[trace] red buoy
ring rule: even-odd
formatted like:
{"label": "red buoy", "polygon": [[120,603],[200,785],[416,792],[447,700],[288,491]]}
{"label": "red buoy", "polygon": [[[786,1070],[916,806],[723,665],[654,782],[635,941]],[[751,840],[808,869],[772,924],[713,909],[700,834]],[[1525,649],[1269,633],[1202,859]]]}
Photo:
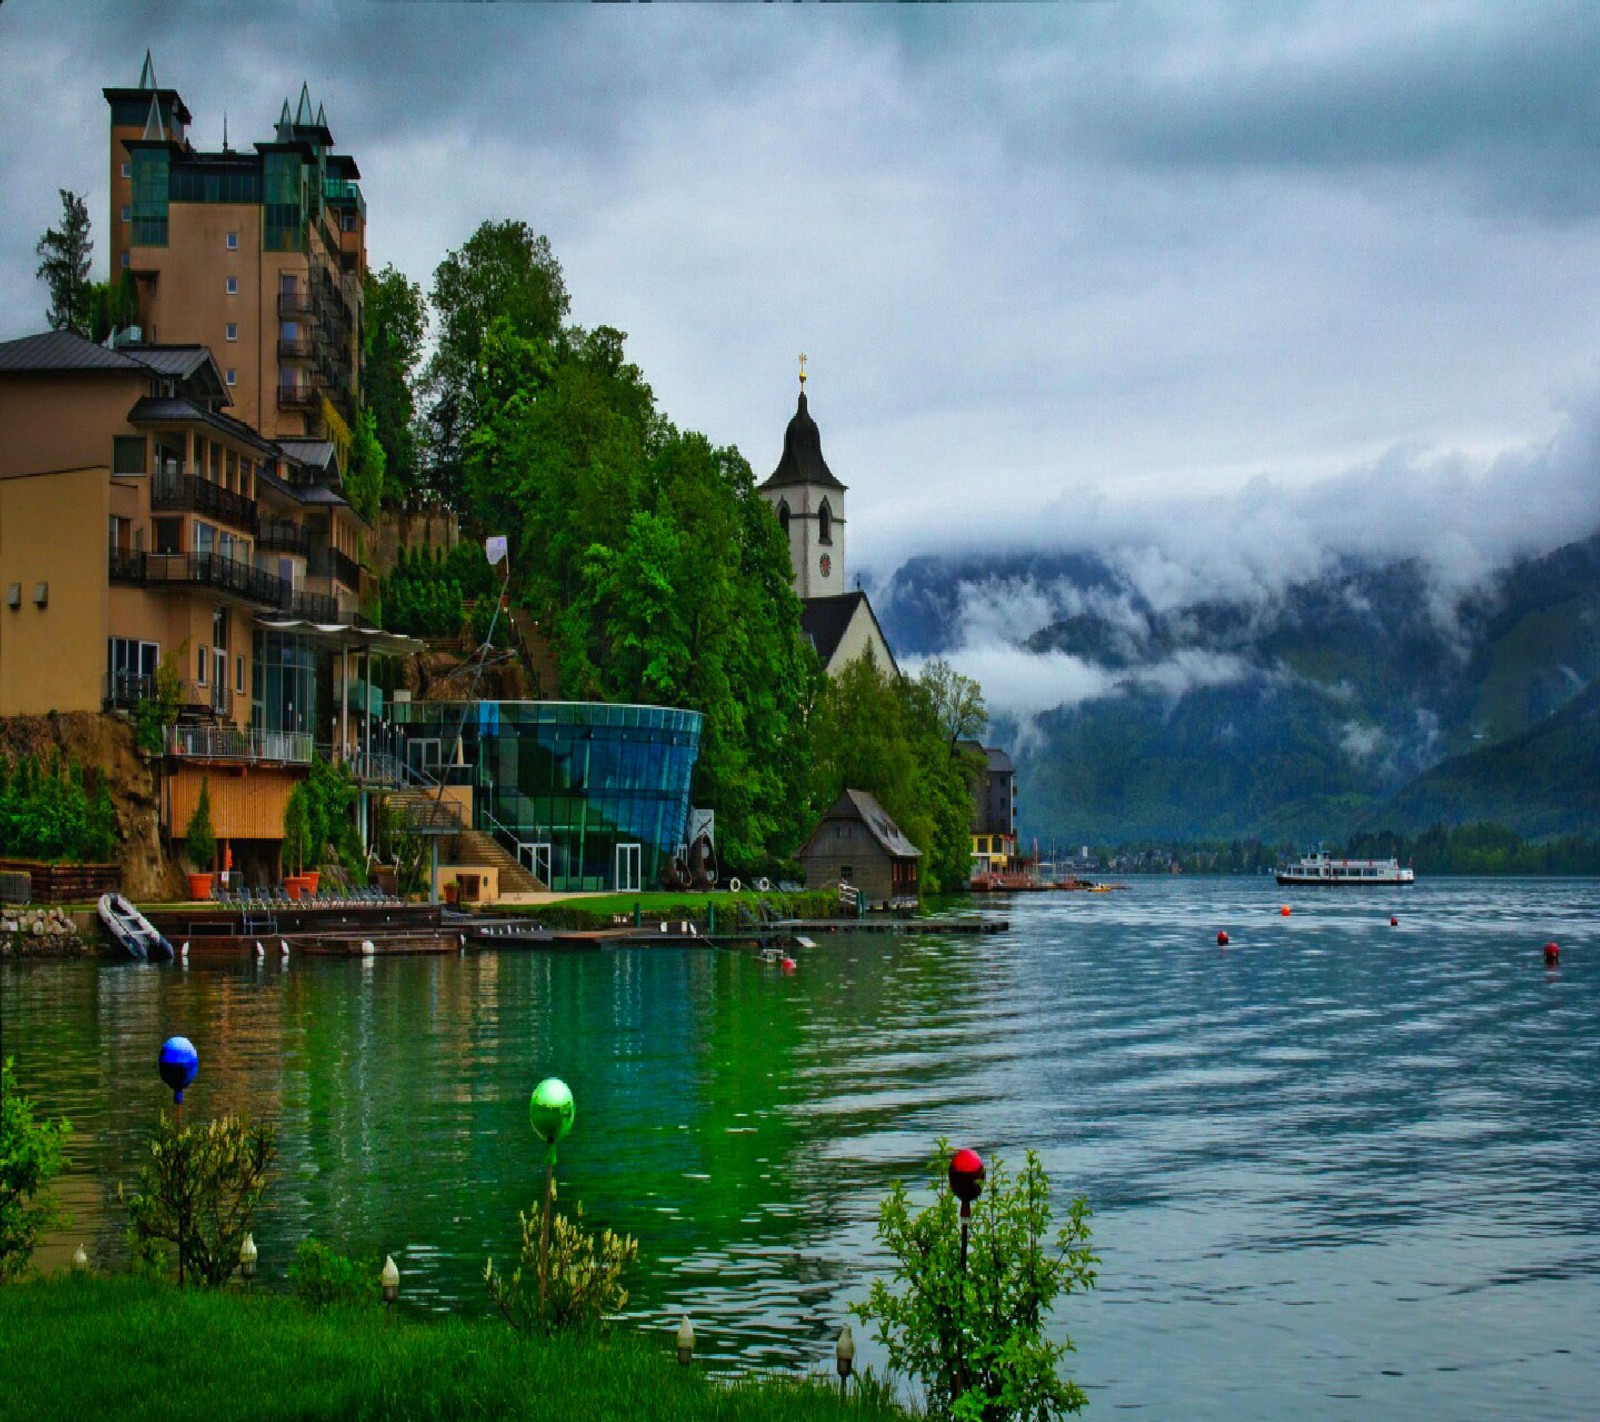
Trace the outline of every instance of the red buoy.
{"label": "red buoy", "polygon": [[1287,917],[1291,915],[1291,907],[1285,903],[1280,910],[1282,916]]}
{"label": "red buoy", "polygon": [[780,961],[780,969],[785,974],[793,974],[797,966],[796,960],[791,957],[785,956]]}
{"label": "red buoy", "polygon": [[970,1212],[970,1205],[981,1192],[984,1176],[984,1165],[978,1154],[971,1149],[963,1148],[954,1153],[948,1169],[948,1179],[952,1192],[961,1203],[961,1214],[966,1217]]}
{"label": "red buoy", "polygon": [[1398,917],[1392,915],[1389,921],[1391,927],[1398,926]]}
{"label": "red buoy", "polygon": [[1226,931],[1219,931],[1217,935],[1217,942],[1219,946],[1227,946],[1230,942],[1230,937]]}
{"label": "red buoy", "polygon": [[1559,964],[1560,952],[1559,945],[1553,941],[1545,943],[1543,950],[1545,964],[1553,966]]}

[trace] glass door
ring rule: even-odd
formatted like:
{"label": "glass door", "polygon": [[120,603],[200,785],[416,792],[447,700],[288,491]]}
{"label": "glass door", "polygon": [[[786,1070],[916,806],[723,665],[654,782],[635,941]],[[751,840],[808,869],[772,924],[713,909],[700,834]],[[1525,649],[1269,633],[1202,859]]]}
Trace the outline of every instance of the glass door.
{"label": "glass door", "polygon": [[638,843],[621,843],[616,846],[615,857],[615,892],[638,892],[640,888],[641,860],[641,852],[642,846]]}

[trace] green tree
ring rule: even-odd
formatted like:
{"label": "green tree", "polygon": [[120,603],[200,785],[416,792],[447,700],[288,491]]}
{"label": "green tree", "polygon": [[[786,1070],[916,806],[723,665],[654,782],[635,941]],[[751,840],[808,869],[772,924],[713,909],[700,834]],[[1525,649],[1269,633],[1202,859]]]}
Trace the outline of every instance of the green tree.
{"label": "green tree", "polygon": [[26,1269],[39,1236],[68,1222],[48,1188],[63,1167],[65,1142],[72,1130],[66,1121],[34,1122],[32,1101],[21,1090],[15,1076],[14,1058],[6,1057],[0,1067],[0,1284],[16,1278]]}
{"label": "green tree", "polygon": [[386,499],[409,502],[417,497],[419,484],[415,382],[426,331],[426,310],[421,287],[390,264],[365,278],[363,314],[364,362],[362,392],[363,402],[384,457]]}
{"label": "green tree", "polygon": [[164,1242],[178,1248],[178,1280],[185,1283],[191,1271],[202,1283],[214,1287],[225,1283],[239,1266],[239,1251],[268,1185],[276,1148],[274,1128],[231,1115],[199,1125],[180,1127],[163,1116],[148,1145],[149,1160],[141,1167],[138,1190],[128,1201],[130,1240],[139,1259],[149,1267],[162,1266]]}
{"label": "green tree", "polygon": [[184,840],[185,854],[197,874],[211,873],[216,858],[217,844],[211,814],[208,777],[203,777],[196,805],[185,831]]}
{"label": "green tree", "polygon": [[116,281],[91,284],[89,295],[89,338],[97,343],[105,341],[114,331],[123,330],[138,323],[139,311],[137,288],[131,270],[124,269]]}
{"label": "green tree", "polygon": [[93,244],[90,234],[90,220],[85,200],[72,191],[63,189],[59,191],[62,207],[60,228],[49,228],[36,244],[36,254],[42,259],[36,274],[47,286],[50,298],[47,319],[52,329],[73,331],[86,337],[90,334],[91,296],[89,273]]}
{"label": "green tree", "polygon": [[1057,1297],[1093,1287],[1097,1260],[1089,1248],[1089,1206],[1078,1197],[1052,1240],[1049,1180],[1035,1153],[1028,1151],[1023,1169],[1013,1182],[998,1157],[990,1161],[984,1188],[972,1208],[967,1268],[962,1271],[958,1203],[947,1185],[951,1148],[942,1139],[931,1165],[935,1197],[931,1206],[915,1211],[903,1182],[896,1182],[880,1209],[876,1236],[897,1261],[889,1280],[875,1280],[866,1301],[852,1305],[850,1311],[872,1325],[892,1369],[918,1379],[932,1416],[983,1422],[1046,1422],[1081,1410],[1088,1398],[1076,1384],[1058,1375],[1058,1363],[1074,1347],[1068,1337],[1052,1343],[1043,1332]]}
{"label": "green tree", "polygon": [[293,863],[295,876],[300,874],[311,852],[311,830],[305,781],[293,785],[286,800],[284,809],[282,855],[285,866]]}
{"label": "green tree", "polygon": [[539,1313],[538,1288],[542,1212],[538,1201],[527,1212],[519,1212],[521,1238],[518,1266],[509,1277],[497,1272],[489,1258],[483,1274],[489,1297],[509,1324],[520,1333],[596,1330],[626,1305],[629,1295],[620,1281],[626,1270],[637,1261],[638,1240],[604,1229],[598,1237],[584,1227],[581,1202],[572,1221],[559,1212],[552,1215],[547,1270],[547,1294],[543,1319]]}
{"label": "green tree", "polygon": [[919,677],[931,698],[934,711],[952,754],[961,740],[980,738],[987,729],[989,717],[979,682],[958,673],[944,658],[936,658],[925,664]]}
{"label": "green tree", "polygon": [[466,436],[481,422],[473,406],[473,386],[486,334],[497,319],[504,319],[511,333],[524,340],[555,340],[568,313],[569,299],[560,268],[547,240],[519,220],[484,221],[460,249],[449,252],[436,270],[431,299],[437,326],[437,344],[422,381],[428,394],[433,491],[458,510],[464,508],[462,474]]}
{"label": "green tree", "polygon": [[358,410],[352,436],[348,467],[344,480],[346,497],[357,513],[370,522],[376,521],[386,488],[386,456],[384,448],[376,436],[374,419],[367,409]]}

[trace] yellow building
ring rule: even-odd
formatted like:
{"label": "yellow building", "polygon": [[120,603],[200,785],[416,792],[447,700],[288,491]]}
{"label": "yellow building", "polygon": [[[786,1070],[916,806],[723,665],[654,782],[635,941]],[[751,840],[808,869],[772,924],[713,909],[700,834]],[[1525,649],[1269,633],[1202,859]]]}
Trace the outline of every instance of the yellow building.
{"label": "yellow building", "polygon": [[189,141],[190,113],[176,90],[158,87],[148,52],[137,86],[103,90],[110,109],[110,246],[113,281],[128,270],[137,285],[141,332],[146,340],[198,344],[214,352],[238,419],[266,437],[327,435],[324,399],[347,425],[354,420],[359,380],[366,216],[355,159],[335,152],[324,112],[304,85],[293,113],[286,98],[272,137],[247,151],[198,152]]}
{"label": "yellow building", "polygon": [[283,799],[310,760],[314,740],[355,749],[366,727],[332,706],[336,687],[351,684],[348,660],[406,643],[360,626],[358,544],[366,525],[343,498],[333,446],[304,438],[269,441],[227,413],[228,393],[217,365],[205,347],[131,343],[103,348],[65,331],[0,344],[0,667],[0,716],[89,711],[133,711],[156,695],[156,674],[164,662],[177,677],[180,720],[166,732],[165,826],[181,834],[204,774],[210,774],[218,837],[256,842],[265,856],[281,837]]}

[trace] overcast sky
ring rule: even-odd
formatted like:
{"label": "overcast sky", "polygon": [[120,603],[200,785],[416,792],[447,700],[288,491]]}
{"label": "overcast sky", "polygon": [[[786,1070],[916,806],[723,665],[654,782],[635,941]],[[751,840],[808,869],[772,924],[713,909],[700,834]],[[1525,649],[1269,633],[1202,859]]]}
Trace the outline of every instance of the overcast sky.
{"label": "overcast sky", "polygon": [[794,401],[797,352],[810,355],[810,398],[832,469],[847,483],[851,568],[886,575],[908,554],[966,543],[1146,541],[1180,560],[1314,556],[1327,540],[1455,550],[1465,568],[1600,526],[1600,4],[1097,4],[998,8],[572,7],[386,3],[214,5],[3,0],[0,25],[0,339],[43,328],[34,241],[59,215],[59,186],[88,195],[105,272],[107,111],[100,87],[136,82],[145,49],[193,111],[196,146],[219,146],[225,109],[235,147],[268,137],[281,103],[305,82],[364,175],[373,265],[392,262],[428,287],[436,262],[486,218],[520,217],[551,238],[580,323],[617,325],[671,418],[741,448],[762,478],[775,466]]}

